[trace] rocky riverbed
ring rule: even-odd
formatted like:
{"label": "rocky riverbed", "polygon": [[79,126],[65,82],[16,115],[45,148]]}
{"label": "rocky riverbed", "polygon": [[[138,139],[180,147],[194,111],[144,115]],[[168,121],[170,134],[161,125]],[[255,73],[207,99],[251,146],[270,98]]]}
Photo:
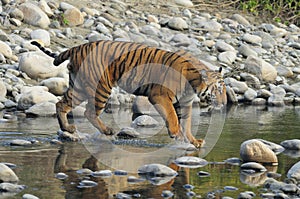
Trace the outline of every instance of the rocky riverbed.
{"label": "rocky riverbed", "polygon": [[[55,52],[60,52],[73,46],[92,41],[101,40],[132,41],[172,51],[183,49],[201,60],[214,70],[222,65],[227,91],[228,101],[233,104],[244,103],[259,106],[296,106],[300,104],[300,28],[294,25],[264,23],[262,19],[256,20],[240,13],[233,13],[227,14],[200,11],[196,3],[188,0],[158,1],[122,1],[116,0],[96,2],[90,1],[64,1],[44,0],[36,1],[2,0],[0,8],[0,110],[4,110],[0,118],[1,122],[8,122],[14,120],[15,116],[55,116],[55,104],[61,97],[68,85],[68,74],[65,63],[56,68],[52,63],[53,60],[42,53],[34,46],[29,43],[36,39]],[[280,198],[299,197],[299,163],[288,174],[289,179],[294,179],[287,182],[281,182],[269,179],[264,188],[272,190],[261,197],[266,198]],[[116,87],[112,94],[110,103],[114,105],[131,105],[136,97],[126,93]],[[270,148],[266,149],[266,142],[257,141],[252,147],[261,149],[263,154],[270,152],[272,157],[267,157],[273,164],[277,159]],[[23,190],[24,185],[11,186],[7,184],[2,184],[1,190],[12,189],[16,192]],[[4,164],[0,164],[14,180],[1,180],[14,183],[18,177]],[[299,144],[296,140],[288,142],[292,144],[281,143],[284,147],[288,148],[292,145],[294,150],[299,150]],[[74,116],[83,116],[84,107],[81,106],[74,110]],[[16,145],[29,145],[34,143],[15,140]],[[249,198],[254,197],[251,193],[241,193],[240,198]],[[241,153],[242,160],[246,153],[252,153],[250,149]],[[84,181],[81,186],[90,186],[92,182]],[[246,171],[257,172],[252,167]],[[166,197],[173,193],[163,192]],[[257,158],[250,161],[260,162]],[[246,149],[245,144],[241,148]],[[231,186],[225,189],[233,189]]]}

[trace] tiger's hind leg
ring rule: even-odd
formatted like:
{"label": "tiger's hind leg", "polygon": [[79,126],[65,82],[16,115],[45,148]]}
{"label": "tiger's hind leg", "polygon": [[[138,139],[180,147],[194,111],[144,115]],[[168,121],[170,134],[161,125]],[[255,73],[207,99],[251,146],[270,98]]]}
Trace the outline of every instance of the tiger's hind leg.
{"label": "tiger's hind leg", "polygon": [[56,109],[57,117],[60,127],[62,131],[67,131],[70,133],[74,133],[76,130],[76,128],[74,124],[70,124],[68,120],[67,115],[72,109],[74,107],[78,105],[82,102],[84,101],[84,96],[78,92],[77,92],[75,96],[73,93],[74,90],[70,88],[65,93],[63,97],[60,101],[56,103]]}

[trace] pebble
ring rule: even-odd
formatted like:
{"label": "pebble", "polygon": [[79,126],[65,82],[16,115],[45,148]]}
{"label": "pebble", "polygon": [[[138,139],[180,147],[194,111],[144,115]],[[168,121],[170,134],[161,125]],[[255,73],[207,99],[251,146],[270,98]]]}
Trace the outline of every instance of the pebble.
{"label": "pebble", "polygon": [[209,177],[211,174],[208,172],[203,171],[199,171],[198,174],[199,177]]}
{"label": "pebble", "polygon": [[16,140],[12,140],[10,143],[11,146],[28,146],[32,145],[32,142],[30,141],[19,139],[14,139]]}
{"label": "pebble", "polygon": [[82,169],[80,169],[76,171],[77,174],[84,175],[90,175],[94,172],[89,169],[85,168]]}
{"label": "pebble", "polygon": [[286,140],[280,143],[280,145],[284,147],[285,149],[292,150],[300,150],[300,140],[298,139],[294,139],[290,140]]}
{"label": "pebble", "polygon": [[174,196],[174,195],[171,191],[167,190],[163,190],[161,195],[162,197],[168,199],[166,198],[170,198]]}
{"label": "pebble", "polygon": [[94,187],[98,185],[99,184],[95,182],[90,180],[82,180],[77,187],[78,188],[89,188]]}
{"label": "pebble", "polygon": [[178,158],[173,162],[177,165],[181,167],[196,168],[205,166],[209,163],[205,160],[197,157],[189,156],[184,156],[179,158]]}
{"label": "pebble", "polygon": [[143,115],[138,117],[132,122],[131,126],[134,127],[154,127],[158,125],[159,124],[155,119],[150,116],[146,115]]}
{"label": "pebble", "polygon": [[134,177],[136,176],[129,176],[128,175],[127,182],[132,184],[139,183],[145,181],[145,179]]}
{"label": "pebble", "polygon": [[101,171],[96,171],[91,173],[92,176],[95,177],[111,177],[113,174],[111,170],[99,170]]}
{"label": "pebble", "polygon": [[128,174],[128,172],[124,170],[116,170],[112,173],[114,173],[114,175],[119,176],[127,176]]}
{"label": "pebble", "polygon": [[19,185],[6,182],[2,182],[4,183],[0,183],[0,192],[18,193],[24,190],[27,187],[24,185]]}
{"label": "pebble", "polygon": [[138,173],[141,175],[161,176],[176,176],[177,174],[177,172],[170,168],[164,165],[160,164],[148,164],[143,166],[138,169]]}
{"label": "pebble", "polygon": [[0,163],[0,181],[3,182],[18,182],[19,180],[19,179],[13,170],[5,164],[4,163]]}
{"label": "pebble", "polygon": [[58,173],[54,176],[58,179],[63,180],[69,177],[68,176],[68,175],[64,173]]}
{"label": "pebble", "polygon": [[137,132],[134,128],[130,127],[125,127],[121,129],[119,133],[117,133],[117,136],[120,138],[127,139],[138,138],[140,135],[141,134]]}
{"label": "pebble", "polygon": [[258,172],[264,172],[268,170],[262,165],[258,163],[254,162],[248,162],[246,163],[245,163],[240,166],[242,170],[243,171],[247,173]]}
{"label": "pebble", "polygon": [[22,197],[22,199],[38,199],[40,198],[31,194],[24,194]]}

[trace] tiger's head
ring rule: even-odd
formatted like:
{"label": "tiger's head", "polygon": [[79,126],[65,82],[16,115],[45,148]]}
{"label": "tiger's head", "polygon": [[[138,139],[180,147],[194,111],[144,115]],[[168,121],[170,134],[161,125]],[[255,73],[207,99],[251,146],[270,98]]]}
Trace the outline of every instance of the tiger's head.
{"label": "tiger's head", "polygon": [[218,108],[220,108],[227,104],[226,87],[221,73],[222,71],[222,67],[220,67],[218,71],[212,71],[202,70],[201,73],[203,82],[202,83],[201,89],[198,93],[198,97],[200,98],[200,104],[203,106],[210,106]]}

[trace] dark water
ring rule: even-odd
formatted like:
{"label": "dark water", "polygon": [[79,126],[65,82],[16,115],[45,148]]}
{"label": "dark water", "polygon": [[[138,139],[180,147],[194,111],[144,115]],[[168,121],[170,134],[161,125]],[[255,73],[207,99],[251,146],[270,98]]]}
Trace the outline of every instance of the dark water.
{"label": "dark water", "polygon": [[[161,198],[162,190],[171,190],[174,194],[174,198],[187,198],[186,191],[182,186],[188,183],[196,187],[192,190],[203,198],[213,191],[217,196],[230,196],[236,198],[239,193],[245,191],[253,191],[257,196],[264,191],[261,186],[266,179],[265,174],[254,177],[240,175],[239,167],[222,163],[226,158],[239,157],[239,151],[240,145],[243,141],[254,138],[261,138],[272,142],[279,143],[284,140],[300,138],[300,107],[282,107],[278,108],[245,106],[236,106],[228,108],[224,121],[217,112],[213,116],[202,114],[199,120],[198,111],[194,111],[193,124],[193,132],[197,132],[197,137],[203,138],[211,134],[215,134],[209,137],[206,148],[191,154],[205,159],[212,163],[204,167],[194,169],[188,168],[181,168],[172,163],[176,157],[185,155],[184,150],[171,148],[174,143],[168,136],[159,117],[154,117],[161,122],[157,127],[137,129],[142,133],[140,141],[115,141],[114,145],[109,141],[89,140],[85,142],[67,142],[60,145],[50,144],[51,140],[57,137],[56,132],[58,128],[56,118],[26,118],[21,116],[17,117],[6,115],[0,121],[0,162],[7,162],[16,164],[15,172],[20,179],[19,183],[28,186],[25,190],[10,198],[21,198],[22,194],[29,193],[42,198],[112,198],[116,194],[120,192],[131,194],[140,194],[142,198]],[[128,176],[139,176],[136,172],[139,166],[149,163],[161,163],[169,166],[178,172],[178,176],[165,184],[155,185],[147,181],[131,184],[126,181]],[[130,110],[114,110],[114,114],[103,114],[103,119],[107,124],[117,130],[122,127],[130,125],[131,119]],[[268,170],[282,174],[281,180],[284,180],[288,169],[299,160],[300,155],[287,153],[278,154],[279,165],[275,167],[269,167]],[[123,169],[130,173],[126,176],[113,175],[108,178],[98,178],[81,175],[75,172],[82,168],[88,168],[94,171],[109,169],[113,171]],[[96,131],[84,118],[79,118],[74,121],[81,132],[92,134]],[[29,147],[15,146],[9,146],[10,140],[19,138],[34,141],[37,143]],[[98,183],[97,187],[82,189],[76,188],[82,179],[89,179]],[[69,177],[64,180],[59,180],[54,175],[59,172],[65,172]],[[196,174],[200,171],[210,172],[210,177],[200,177]],[[224,186],[231,186],[238,187],[237,191],[224,191]],[[216,133],[221,129],[221,134]]]}

